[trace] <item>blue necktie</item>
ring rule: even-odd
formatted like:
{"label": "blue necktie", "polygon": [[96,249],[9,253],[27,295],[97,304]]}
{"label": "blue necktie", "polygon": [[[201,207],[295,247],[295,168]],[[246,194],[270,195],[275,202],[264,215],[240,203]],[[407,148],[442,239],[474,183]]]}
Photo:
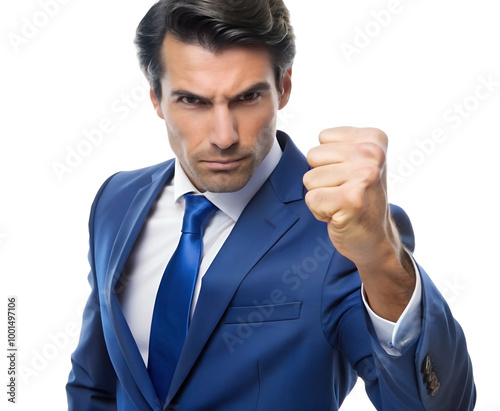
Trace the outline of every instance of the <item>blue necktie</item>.
{"label": "blue necktie", "polygon": [[197,196],[190,194],[186,194],[182,233],[179,243],[166,268],[159,286],[156,298],[151,327],[149,349],[148,370],[159,398],[165,402],[172,379],[186,336],[189,324],[190,312],[193,292],[200,265],[202,245],[202,233],[203,227],[210,217],[217,209],[212,203],[203,196]]}

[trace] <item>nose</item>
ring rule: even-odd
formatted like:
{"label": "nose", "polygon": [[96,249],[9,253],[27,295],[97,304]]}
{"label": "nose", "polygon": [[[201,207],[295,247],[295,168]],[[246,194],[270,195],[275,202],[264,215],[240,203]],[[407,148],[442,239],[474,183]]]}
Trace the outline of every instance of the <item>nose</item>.
{"label": "nose", "polygon": [[230,107],[223,105],[218,106],[214,106],[213,111],[211,140],[210,142],[221,149],[226,149],[230,147],[238,141],[237,122],[233,112],[232,114]]}

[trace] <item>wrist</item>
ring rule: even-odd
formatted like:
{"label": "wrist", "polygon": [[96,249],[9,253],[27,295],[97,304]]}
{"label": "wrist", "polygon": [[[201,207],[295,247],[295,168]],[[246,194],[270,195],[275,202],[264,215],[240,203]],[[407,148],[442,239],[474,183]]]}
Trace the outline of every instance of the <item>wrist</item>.
{"label": "wrist", "polygon": [[367,263],[363,262],[356,264],[363,284],[367,299],[373,311],[382,317],[395,322],[404,310],[410,300],[415,288],[416,277],[413,262],[408,252],[404,247],[394,226],[394,230],[384,241],[380,241]]}

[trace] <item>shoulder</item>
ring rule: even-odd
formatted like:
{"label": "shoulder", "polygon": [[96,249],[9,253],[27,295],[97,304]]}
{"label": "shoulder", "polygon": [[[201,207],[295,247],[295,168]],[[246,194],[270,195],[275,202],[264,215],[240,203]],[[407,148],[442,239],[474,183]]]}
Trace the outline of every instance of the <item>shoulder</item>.
{"label": "shoulder", "polygon": [[174,164],[174,160],[172,159],[167,161],[154,165],[139,169],[119,172],[109,177],[101,186],[94,199],[91,210],[91,218],[97,213],[101,214],[114,213],[118,209],[125,208],[131,203],[138,192],[143,188],[152,185],[160,187],[167,183],[173,175]]}
{"label": "shoulder", "polygon": [[160,177],[172,167],[174,163],[173,159],[154,165],[135,170],[123,171],[118,172],[107,179],[99,191],[104,191],[103,189],[114,191],[114,192],[125,191],[146,185]]}
{"label": "shoulder", "polygon": [[96,197],[98,198],[104,194],[116,196],[116,195],[125,194],[128,192],[135,192],[142,187],[149,184],[162,177],[172,168],[171,176],[173,173],[174,160],[170,159],[170,160],[154,165],[135,170],[123,171],[118,172],[108,178],[101,187]]}

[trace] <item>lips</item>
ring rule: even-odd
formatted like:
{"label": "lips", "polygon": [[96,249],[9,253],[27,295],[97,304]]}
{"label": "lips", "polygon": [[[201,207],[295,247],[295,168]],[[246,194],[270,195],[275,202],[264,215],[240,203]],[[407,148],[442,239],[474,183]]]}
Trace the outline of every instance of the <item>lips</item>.
{"label": "lips", "polygon": [[213,171],[230,171],[237,168],[241,165],[245,158],[237,158],[233,159],[222,159],[204,160],[203,162],[207,168]]}

